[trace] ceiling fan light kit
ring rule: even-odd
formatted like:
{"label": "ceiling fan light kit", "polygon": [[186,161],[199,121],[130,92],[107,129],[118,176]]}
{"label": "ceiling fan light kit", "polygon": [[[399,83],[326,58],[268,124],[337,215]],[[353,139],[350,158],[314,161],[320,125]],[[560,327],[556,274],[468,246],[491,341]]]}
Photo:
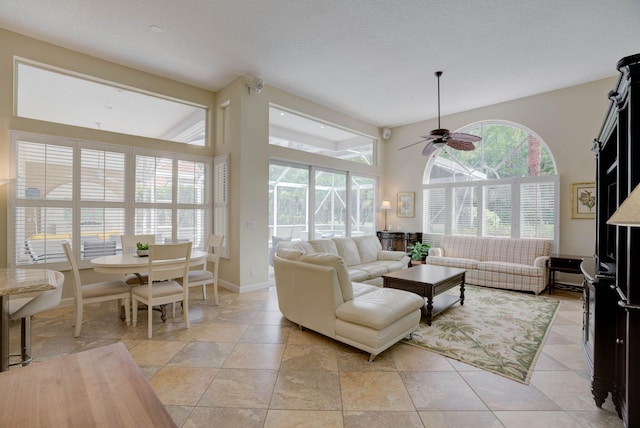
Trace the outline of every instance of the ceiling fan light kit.
{"label": "ceiling fan light kit", "polygon": [[437,78],[438,116],[438,129],[432,130],[428,136],[421,136],[421,140],[408,146],[403,147],[398,150],[401,150],[425,142],[427,143],[422,152],[423,155],[428,156],[432,154],[438,149],[447,145],[453,149],[465,151],[473,150],[477,147],[472,143],[481,141],[481,137],[469,134],[461,133],[452,133],[447,129],[441,127],[440,100],[440,78],[444,72],[437,71],[434,73]]}

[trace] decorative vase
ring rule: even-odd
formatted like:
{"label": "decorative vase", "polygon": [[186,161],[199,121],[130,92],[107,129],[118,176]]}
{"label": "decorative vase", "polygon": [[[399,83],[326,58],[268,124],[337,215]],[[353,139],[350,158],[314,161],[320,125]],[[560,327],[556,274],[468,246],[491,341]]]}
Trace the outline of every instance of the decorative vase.
{"label": "decorative vase", "polygon": [[140,257],[148,257],[149,254],[149,250],[137,250],[137,256]]}

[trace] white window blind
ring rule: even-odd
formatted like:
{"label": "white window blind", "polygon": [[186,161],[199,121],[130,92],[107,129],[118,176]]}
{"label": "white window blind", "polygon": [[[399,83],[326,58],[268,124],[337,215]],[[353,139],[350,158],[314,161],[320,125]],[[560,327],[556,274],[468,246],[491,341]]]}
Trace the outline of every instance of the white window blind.
{"label": "white window blind", "polygon": [[203,248],[205,239],[211,229],[211,200],[210,196],[211,162],[209,158],[171,153],[152,156],[142,150],[114,145],[65,140],[57,137],[11,131],[12,169],[17,179],[10,199],[9,224],[16,224],[9,243],[11,265],[67,262],[61,244],[65,239],[70,241],[79,260],[86,260],[120,251],[120,235],[127,233],[155,233],[157,242],[192,240],[195,248]]}
{"label": "white window blind", "polygon": [[177,228],[173,229],[178,233],[172,238],[179,242],[190,241],[194,242],[194,248],[203,249],[205,244],[205,235],[210,229],[208,218],[209,211],[207,207],[210,202],[210,185],[206,177],[210,176],[209,171],[210,167],[208,163],[183,160],[177,160],[177,210],[176,214]]}
{"label": "white window blind", "polygon": [[68,145],[50,144],[31,139],[19,138],[15,142],[15,168],[16,184],[13,219],[14,229],[14,244],[16,264],[25,264],[64,261],[65,257],[61,244],[63,240],[72,239],[72,208],[74,171],[73,166],[73,147]]}
{"label": "white window blind", "polygon": [[453,197],[454,209],[453,211],[452,234],[457,235],[476,235],[478,230],[477,227],[477,201],[475,188],[471,186],[453,188]]}
{"label": "white window blind", "polygon": [[446,219],[445,202],[445,188],[430,188],[428,189],[424,189],[423,194],[424,232],[430,234],[444,234],[445,232]]}
{"label": "white window blind", "polygon": [[511,185],[507,184],[496,185],[492,184],[483,186],[483,230],[483,236],[504,237],[511,237],[511,221],[512,215],[511,211],[512,203],[512,198]]}
{"label": "white window blind", "polygon": [[520,188],[520,236],[523,238],[530,238],[553,239],[555,231],[556,219],[556,207],[555,203],[556,197],[555,193],[556,189],[553,182],[545,183],[521,183]]}
{"label": "white window blind", "polygon": [[213,220],[213,234],[224,236],[221,252],[221,256],[228,257],[229,253],[229,249],[228,245],[229,239],[228,221],[229,209],[228,195],[229,189],[229,154],[224,154],[214,158],[213,167],[213,207],[214,211]]}
{"label": "white window blind", "polygon": [[[531,177],[459,183],[449,183],[427,184],[423,186],[423,224],[424,242],[437,243],[441,234],[490,236],[499,237],[546,239],[551,240],[552,252],[558,247],[558,176]],[[478,229],[477,225],[483,226]]]}
{"label": "white window blind", "polygon": [[86,148],[80,148],[80,155],[80,245],[80,251],[82,258],[87,260],[104,255],[116,254],[120,249],[120,235],[125,234],[126,218],[125,196],[126,168],[126,158],[124,152],[116,152]]}

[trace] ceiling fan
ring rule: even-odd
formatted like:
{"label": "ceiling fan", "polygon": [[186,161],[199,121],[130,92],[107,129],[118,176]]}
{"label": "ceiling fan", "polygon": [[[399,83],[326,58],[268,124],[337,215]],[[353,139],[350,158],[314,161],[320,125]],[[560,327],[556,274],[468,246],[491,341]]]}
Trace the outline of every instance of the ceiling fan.
{"label": "ceiling fan", "polygon": [[441,71],[434,72],[438,82],[438,128],[431,131],[429,135],[421,136],[422,140],[399,149],[400,150],[425,142],[428,142],[421,153],[425,156],[429,156],[438,149],[447,145],[456,150],[469,151],[476,148],[473,143],[481,140],[481,137],[464,133],[450,133],[448,129],[441,128],[440,121],[440,76],[444,73]]}

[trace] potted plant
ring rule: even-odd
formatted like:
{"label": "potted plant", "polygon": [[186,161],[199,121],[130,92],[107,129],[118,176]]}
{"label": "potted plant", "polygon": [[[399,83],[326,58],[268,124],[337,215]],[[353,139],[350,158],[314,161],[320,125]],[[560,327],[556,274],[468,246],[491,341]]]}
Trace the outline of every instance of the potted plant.
{"label": "potted plant", "polygon": [[143,244],[140,242],[139,242],[136,244],[137,248],[137,255],[140,257],[147,257],[149,254],[149,243]]}
{"label": "potted plant", "polygon": [[430,245],[417,242],[411,249],[410,253],[411,261],[412,265],[420,264],[424,264],[429,251]]}

